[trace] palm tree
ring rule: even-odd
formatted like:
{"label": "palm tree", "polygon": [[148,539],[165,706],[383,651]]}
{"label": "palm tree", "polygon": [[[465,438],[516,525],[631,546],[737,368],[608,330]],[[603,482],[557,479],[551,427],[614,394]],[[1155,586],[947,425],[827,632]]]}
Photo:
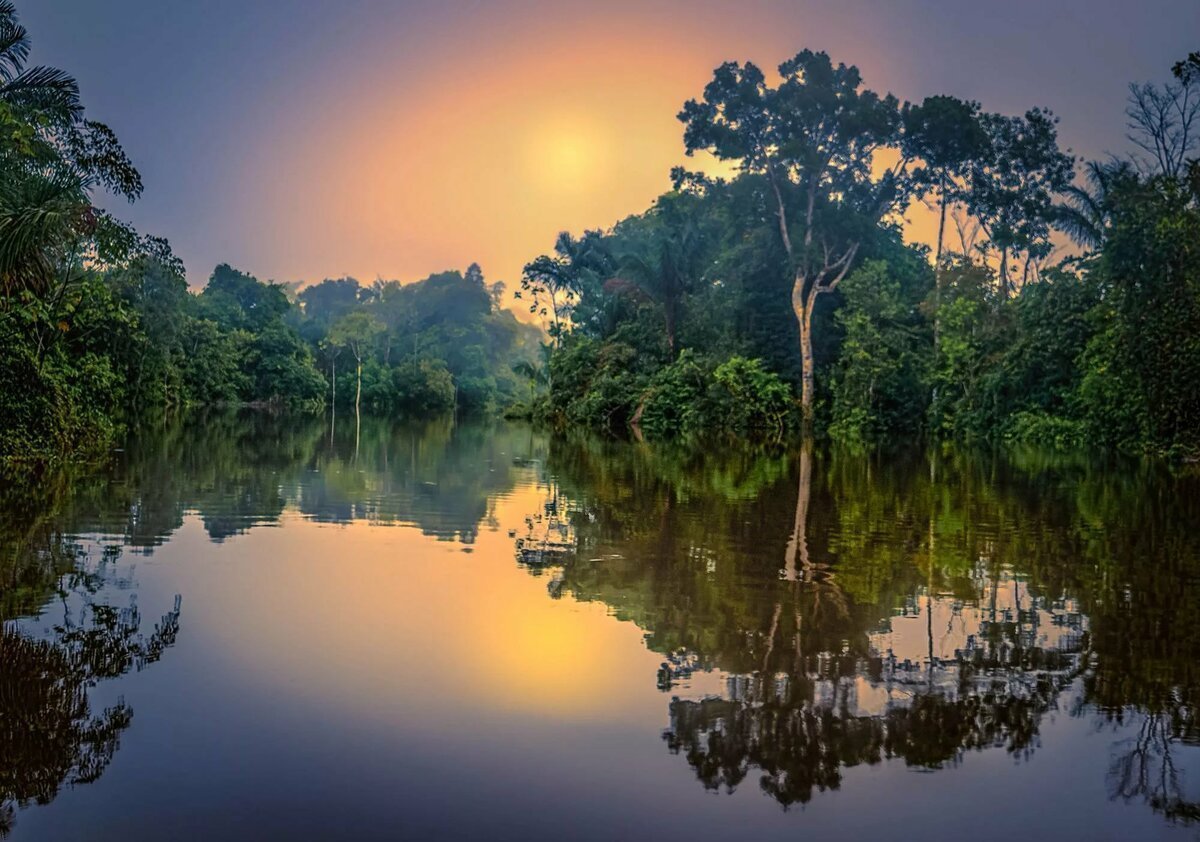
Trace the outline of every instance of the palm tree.
{"label": "palm tree", "polygon": [[591,285],[612,272],[614,263],[604,243],[602,234],[597,231],[585,231],[582,237],[577,238],[563,230],[556,238],[553,255],[541,255],[526,265],[522,273],[521,290],[514,293],[514,298],[520,299],[527,293],[531,298],[530,312],[550,319],[549,331],[556,345],[561,344],[574,305],[585,286]]}
{"label": "palm tree", "polygon": [[540,387],[550,388],[551,384],[550,363],[550,354],[552,346],[548,344],[542,344],[540,351],[541,360],[522,360],[512,365],[512,371],[519,376],[528,379],[530,386],[530,400],[531,406]]}
{"label": "palm tree", "polygon": [[9,294],[19,287],[44,288],[61,258],[57,246],[69,240],[88,204],[83,183],[55,163],[57,156],[38,130],[39,123],[60,127],[80,118],[82,111],[77,84],[68,74],[50,67],[24,67],[31,47],[26,29],[18,23],[15,7],[7,0],[0,0],[0,121],[2,144],[0,148],[0,289]]}
{"label": "palm tree", "polygon": [[1091,161],[1084,166],[1085,186],[1073,184],[1063,189],[1064,204],[1056,206],[1056,225],[1080,245],[1090,249],[1098,248],[1106,238],[1111,221],[1112,201],[1116,192],[1137,182],[1137,171],[1129,161],[1114,159],[1105,162]]}
{"label": "palm tree", "polygon": [[7,295],[22,287],[38,293],[44,292],[51,284],[81,223],[85,222],[90,204],[80,180],[61,175],[21,177],[7,159],[0,163],[0,289]]}
{"label": "palm tree", "polygon": [[666,337],[671,359],[677,356],[677,328],[683,297],[691,288],[696,276],[699,251],[699,233],[693,222],[687,221],[660,234],[644,251],[625,254],[620,261],[619,275],[605,282],[605,290],[617,294],[641,294],[661,306],[663,311]]}
{"label": "palm tree", "polygon": [[42,66],[26,67],[31,42],[10,0],[0,0],[0,290],[9,293],[21,287],[44,295],[62,273],[62,266],[83,260],[83,251],[102,261],[139,243],[133,231],[92,206],[90,191],[98,186],[132,200],[141,194],[142,180],[108,126],[84,119],[77,81],[63,70]]}
{"label": "palm tree", "polygon": [[15,111],[33,112],[44,118],[49,118],[59,125],[70,125],[82,119],[83,110],[78,85],[74,78],[62,70],[45,66],[25,67],[30,49],[30,40],[24,27],[20,25],[14,5],[8,0],[0,0],[0,99]]}
{"label": "palm tree", "polygon": [[0,0],[0,122],[2,141],[0,148],[0,287],[6,294],[22,287],[44,292],[63,257],[63,245],[73,239],[74,231],[87,221],[86,181],[64,164],[46,133],[68,127],[83,116],[77,82],[64,72],[50,67],[25,67],[31,45],[26,30],[18,22],[15,7],[7,0]]}

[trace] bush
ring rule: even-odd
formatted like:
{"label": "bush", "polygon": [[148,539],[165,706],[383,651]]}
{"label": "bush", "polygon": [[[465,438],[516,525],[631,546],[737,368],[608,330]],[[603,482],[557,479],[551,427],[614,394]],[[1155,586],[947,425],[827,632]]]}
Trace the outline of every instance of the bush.
{"label": "bush", "polygon": [[573,338],[551,359],[551,378],[553,385],[550,416],[558,425],[566,422],[613,431],[624,431],[633,417],[650,379],[639,372],[638,353],[632,346],[619,342],[599,343],[584,337]]}
{"label": "bush", "polygon": [[1005,440],[1012,443],[1035,444],[1065,449],[1084,446],[1088,440],[1086,426],[1083,422],[1038,411],[1020,411],[1009,418],[1003,436]]}
{"label": "bush", "polygon": [[758,432],[774,436],[781,435],[794,421],[795,405],[790,388],[778,375],[766,369],[761,360],[734,356],[717,367],[713,373],[714,386],[710,389],[711,413],[718,429],[741,434]]}
{"label": "bush", "polygon": [[640,427],[657,438],[694,432],[706,426],[708,393],[712,380],[712,371],[701,365],[692,351],[688,349],[682,352],[678,360],[655,374],[640,405],[642,409]]}
{"label": "bush", "polygon": [[119,430],[115,419],[120,381],[106,358],[90,353],[68,363],[60,354],[55,354],[39,363],[30,350],[19,341],[5,343],[0,349],[0,456],[18,460],[45,460],[65,457],[74,454],[94,454],[106,447]]}
{"label": "bush", "polygon": [[444,413],[453,409],[455,405],[455,384],[449,371],[441,360],[409,360],[395,367],[392,372],[393,404],[396,411],[424,416]]}

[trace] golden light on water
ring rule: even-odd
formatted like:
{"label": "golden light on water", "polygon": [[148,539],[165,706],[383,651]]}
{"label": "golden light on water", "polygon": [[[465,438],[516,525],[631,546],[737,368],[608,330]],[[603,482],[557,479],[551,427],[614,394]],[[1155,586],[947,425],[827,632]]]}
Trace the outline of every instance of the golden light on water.
{"label": "golden light on water", "polygon": [[[523,715],[569,720],[618,718],[634,700],[644,696],[658,660],[641,646],[641,633],[633,624],[613,622],[604,605],[547,598],[547,576],[531,576],[517,569],[507,531],[545,503],[545,489],[520,488],[494,501],[498,529],[481,531],[467,554],[458,541],[435,541],[409,526],[376,526],[360,521],[339,525],[314,524],[294,513],[283,516],[283,529],[255,530],[224,546],[220,574],[180,566],[189,601],[222,605],[221,623],[201,626],[193,622],[191,634],[212,644],[238,673],[257,676],[264,685],[288,686],[294,704],[337,707],[367,721],[387,721],[417,698],[440,698],[445,721],[429,722],[430,729],[450,727],[465,710],[482,705]],[[203,550],[208,542],[198,519],[189,519],[171,544],[161,549],[163,560]],[[597,697],[579,677],[581,670],[610,690]],[[640,650],[645,663],[643,671],[629,669],[629,652]],[[353,558],[353,573],[334,560]]]}

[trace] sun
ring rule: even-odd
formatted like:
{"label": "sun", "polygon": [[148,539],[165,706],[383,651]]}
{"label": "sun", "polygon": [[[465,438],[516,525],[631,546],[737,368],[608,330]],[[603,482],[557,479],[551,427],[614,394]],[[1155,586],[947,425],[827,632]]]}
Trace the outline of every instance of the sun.
{"label": "sun", "polygon": [[610,175],[611,148],[606,127],[588,114],[551,115],[534,123],[527,140],[526,166],[528,174],[541,190],[551,195],[573,195],[592,190],[605,182]]}

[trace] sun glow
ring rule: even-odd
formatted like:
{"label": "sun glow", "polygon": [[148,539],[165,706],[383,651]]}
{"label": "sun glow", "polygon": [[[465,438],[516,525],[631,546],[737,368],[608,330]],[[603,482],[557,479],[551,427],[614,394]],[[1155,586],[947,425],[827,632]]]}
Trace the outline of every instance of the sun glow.
{"label": "sun glow", "polygon": [[604,127],[587,115],[558,115],[538,121],[527,142],[526,165],[529,177],[537,182],[540,188],[549,192],[574,194],[595,188],[611,176],[611,146]]}
{"label": "sun glow", "polygon": [[439,58],[420,68],[420,76],[439,79],[439,86],[426,89],[397,69],[379,71],[396,79],[395,94],[375,99],[339,96],[323,101],[321,122],[276,125],[279,138],[270,155],[254,160],[250,175],[272,186],[252,196],[258,236],[286,256],[285,273],[311,281],[349,271],[368,279],[379,273],[408,280],[436,270],[479,261],[490,279],[502,279],[515,286],[524,263],[551,246],[558,231],[610,226],[628,214],[645,209],[657,194],[669,188],[669,168],[685,162],[676,110],[711,70],[711,60],[692,55],[689,48],[630,44],[618,54],[611,49],[611,35],[599,32],[564,49],[532,55],[495,43],[449,65]]}

